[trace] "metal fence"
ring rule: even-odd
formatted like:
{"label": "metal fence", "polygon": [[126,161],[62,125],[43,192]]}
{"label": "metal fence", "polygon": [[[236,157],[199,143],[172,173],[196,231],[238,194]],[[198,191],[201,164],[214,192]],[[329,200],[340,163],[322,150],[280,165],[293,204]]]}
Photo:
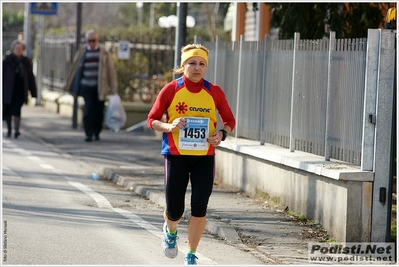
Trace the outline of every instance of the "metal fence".
{"label": "metal fence", "polygon": [[271,40],[266,37],[264,41],[249,42],[241,40],[234,42],[219,41],[213,42],[205,42],[204,45],[210,50],[209,65],[205,78],[221,86],[236,116],[237,124],[233,134],[237,137],[254,140],[259,140],[261,144],[268,143],[288,148],[292,151],[298,150],[323,156],[328,160],[332,158],[357,165],[361,165],[363,113],[363,104],[365,85],[366,51],[367,39],[335,39],[335,35],[332,31],[330,39],[314,40],[301,40],[297,32],[293,40]]}
{"label": "metal fence", "polygon": [[[164,76],[167,71],[172,78],[173,60],[173,48],[172,44],[162,44],[151,42],[151,39],[148,43],[130,42],[130,58],[125,60],[118,60],[118,42],[105,41],[103,45],[106,49],[112,53],[115,59],[115,66],[118,74],[119,92],[122,99],[126,101],[134,101],[133,94],[137,93],[143,102],[153,102],[157,94],[166,82]],[[63,91],[67,81],[67,76],[73,61],[76,42],[76,36],[72,35],[47,35],[42,38],[40,48],[40,55],[38,63],[38,77],[41,87],[53,91]],[[80,41],[84,43],[84,38]]]}
{"label": "metal fence", "polygon": [[46,36],[42,42],[43,42],[40,48],[40,59],[39,66],[40,70],[41,86],[48,89],[52,91],[63,91],[66,83],[68,72],[73,60],[76,43],[76,37],[72,35],[64,35],[60,36]]}
{"label": "metal fence", "polygon": [[[216,42],[202,42],[210,51],[209,64],[204,78],[219,85],[223,89],[235,115],[237,123],[233,134],[237,137],[260,141],[261,145],[267,143],[287,148],[293,151],[298,150],[322,156],[327,160],[334,159],[360,166],[362,162],[362,156],[366,156],[368,162],[371,155],[369,149],[372,144],[365,145],[362,141],[364,122],[365,83],[366,77],[367,39],[336,39],[333,31],[329,39],[313,40],[301,40],[299,33],[295,33],[294,40],[270,40],[267,35],[264,41],[221,41],[217,38]],[[74,38],[70,36],[56,39],[47,38],[41,54],[43,54],[42,83],[49,88],[61,90],[66,81],[67,73],[74,49]],[[156,58],[167,58],[172,52],[170,46],[166,49],[156,45],[146,47],[141,47],[141,52],[149,57],[149,62],[153,65]],[[159,69],[171,69],[173,59],[164,62],[158,61]],[[131,49],[139,49],[137,44],[131,43]],[[365,148],[368,153],[361,155]],[[368,163],[366,169],[371,169]],[[112,43],[113,48],[118,44]]]}

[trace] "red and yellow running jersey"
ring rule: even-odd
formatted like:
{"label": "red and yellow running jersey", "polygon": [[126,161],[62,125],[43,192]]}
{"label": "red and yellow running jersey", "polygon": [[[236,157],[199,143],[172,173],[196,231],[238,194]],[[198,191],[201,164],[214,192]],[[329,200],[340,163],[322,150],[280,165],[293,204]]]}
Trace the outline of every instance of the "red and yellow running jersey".
{"label": "red and yellow running jersey", "polygon": [[217,123],[217,115],[218,113],[223,124],[228,126],[233,130],[235,126],[235,118],[231,111],[224,93],[220,87],[203,79],[198,83],[194,83],[184,76],[169,83],[162,89],[149,113],[147,122],[150,129],[154,120],[162,120],[163,115],[166,114],[166,122],[171,123],[177,118],[182,117],[186,117],[187,127],[178,131],[163,133],[162,150],[162,155],[214,155],[214,147],[207,142],[207,138],[215,132]]}

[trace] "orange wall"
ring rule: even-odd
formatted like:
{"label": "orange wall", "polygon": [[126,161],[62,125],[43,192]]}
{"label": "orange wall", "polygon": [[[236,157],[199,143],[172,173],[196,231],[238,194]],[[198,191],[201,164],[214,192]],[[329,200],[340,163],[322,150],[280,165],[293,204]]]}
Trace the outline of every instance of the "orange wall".
{"label": "orange wall", "polygon": [[245,20],[246,7],[246,3],[237,3],[237,23],[235,40],[238,41],[240,40],[240,36],[244,34]]}
{"label": "orange wall", "polygon": [[[270,23],[271,15],[269,9],[269,5],[265,3],[261,3],[259,7],[260,22],[261,22],[259,29],[259,38],[260,40],[264,40],[264,38],[265,34],[269,34],[270,32]],[[240,40],[240,36],[244,34],[245,22],[246,7],[246,3],[237,3],[237,16],[236,33],[235,40],[238,41]]]}
{"label": "orange wall", "polygon": [[270,25],[271,15],[269,10],[270,6],[269,5],[265,3],[261,3],[260,10],[260,23],[261,21],[260,28],[259,39],[262,40],[264,40],[265,34],[269,34],[270,32]]}

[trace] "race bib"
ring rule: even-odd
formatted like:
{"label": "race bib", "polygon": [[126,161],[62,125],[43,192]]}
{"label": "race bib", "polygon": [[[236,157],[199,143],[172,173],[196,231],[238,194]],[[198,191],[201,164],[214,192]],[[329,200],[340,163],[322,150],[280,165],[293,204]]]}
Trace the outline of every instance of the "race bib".
{"label": "race bib", "polygon": [[179,149],[192,150],[208,150],[208,144],[207,139],[209,135],[209,118],[203,118],[187,117],[186,119],[187,127],[180,129],[179,136]]}

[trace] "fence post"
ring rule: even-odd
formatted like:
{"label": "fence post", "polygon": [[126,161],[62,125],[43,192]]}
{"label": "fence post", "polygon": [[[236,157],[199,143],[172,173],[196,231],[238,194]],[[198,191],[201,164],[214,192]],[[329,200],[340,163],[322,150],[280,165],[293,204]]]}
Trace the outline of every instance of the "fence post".
{"label": "fence post", "polygon": [[[79,51],[80,41],[81,22],[82,18],[81,19],[82,13],[82,3],[77,3],[77,12],[76,39],[76,44],[75,51],[73,52],[77,53]],[[75,129],[77,128],[78,122],[78,97],[77,95],[73,95],[73,105],[72,124],[72,128]]]}
{"label": "fence post", "polygon": [[326,100],[326,114],[325,135],[325,150],[324,152],[325,160],[328,161],[330,160],[330,152],[329,137],[328,132],[329,134],[329,127],[330,113],[331,109],[330,108],[331,86],[331,64],[332,54],[335,49],[336,37],[335,39],[336,35],[335,32],[331,31],[330,33],[329,42],[328,63],[327,85]]}
{"label": "fence post", "polygon": [[241,79],[241,73],[242,57],[243,39],[243,35],[241,35],[240,38],[240,45],[239,56],[238,75],[237,90],[236,115],[235,113],[236,123],[235,138],[239,137],[238,136],[238,127],[236,126],[240,125],[238,123],[239,109],[240,97]]}
{"label": "fence post", "polygon": [[215,56],[214,73],[214,83],[217,84],[218,80],[217,82],[218,72],[217,74],[218,66],[218,49],[219,41],[219,37],[217,34],[216,38],[215,47]]}
{"label": "fence post", "polygon": [[262,78],[261,94],[260,101],[260,120],[259,135],[260,145],[264,145],[265,141],[263,137],[264,116],[264,100],[265,90],[266,68],[266,61],[267,41],[267,34],[265,34],[263,52],[263,59]]}
{"label": "fence post", "polygon": [[390,241],[390,204],[388,192],[391,192],[391,171],[389,167],[391,163],[392,141],[392,136],[391,132],[393,128],[392,115],[393,117],[393,99],[394,95],[393,90],[397,90],[394,81],[395,73],[396,45],[396,30],[389,30],[379,29],[380,33],[379,65],[378,70],[377,97],[375,134],[374,151],[374,181],[373,188],[371,238],[371,242],[383,242]]}
{"label": "fence post", "polygon": [[295,139],[293,136],[293,129],[294,113],[295,115],[294,108],[295,98],[294,93],[295,89],[295,85],[296,59],[296,51],[298,50],[299,46],[300,37],[300,33],[296,32],[295,31],[294,38],[293,61],[292,81],[291,94],[291,104],[290,125],[290,143],[289,148],[290,152],[294,152],[295,148]]}
{"label": "fence post", "polygon": [[362,171],[373,171],[374,141],[376,106],[377,90],[378,72],[378,68],[380,32],[378,29],[368,29],[366,61],[365,84],[364,104],[363,123],[362,138],[361,161],[361,167]]}
{"label": "fence post", "polygon": [[42,99],[43,83],[42,78],[43,80],[43,70],[45,45],[44,24],[44,16],[38,16],[38,27],[40,32],[39,35],[39,40],[40,44],[39,49],[39,53],[37,63],[37,78],[36,76],[37,84],[37,92],[36,105],[41,105],[42,103]]}

